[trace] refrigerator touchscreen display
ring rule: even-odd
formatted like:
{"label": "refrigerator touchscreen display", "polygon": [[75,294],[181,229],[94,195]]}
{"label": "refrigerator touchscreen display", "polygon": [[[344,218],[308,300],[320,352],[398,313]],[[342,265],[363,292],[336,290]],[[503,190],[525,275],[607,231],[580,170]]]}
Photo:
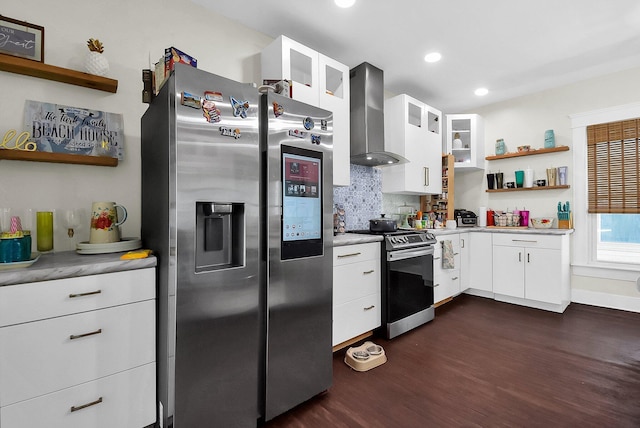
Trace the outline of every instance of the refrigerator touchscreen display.
{"label": "refrigerator touchscreen display", "polygon": [[282,259],[304,257],[322,254],[322,191],[321,187],[322,177],[322,153],[282,145],[282,196]]}

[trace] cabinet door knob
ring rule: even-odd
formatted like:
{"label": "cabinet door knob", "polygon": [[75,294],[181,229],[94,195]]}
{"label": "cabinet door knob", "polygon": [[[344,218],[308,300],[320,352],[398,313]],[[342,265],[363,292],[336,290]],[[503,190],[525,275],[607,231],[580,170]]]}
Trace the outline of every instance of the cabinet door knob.
{"label": "cabinet door knob", "polygon": [[453,277],[452,280],[456,280],[459,278],[457,277]]}

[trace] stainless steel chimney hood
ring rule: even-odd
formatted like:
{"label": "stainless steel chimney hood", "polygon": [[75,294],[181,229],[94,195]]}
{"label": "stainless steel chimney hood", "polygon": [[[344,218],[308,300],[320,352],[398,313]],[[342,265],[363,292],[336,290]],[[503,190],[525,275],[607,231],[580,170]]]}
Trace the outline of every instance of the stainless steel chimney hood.
{"label": "stainless steel chimney hood", "polygon": [[384,94],[383,71],[365,62],[350,70],[350,142],[351,163],[368,166],[384,166],[409,162],[406,159],[396,154],[385,151],[384,144]]}

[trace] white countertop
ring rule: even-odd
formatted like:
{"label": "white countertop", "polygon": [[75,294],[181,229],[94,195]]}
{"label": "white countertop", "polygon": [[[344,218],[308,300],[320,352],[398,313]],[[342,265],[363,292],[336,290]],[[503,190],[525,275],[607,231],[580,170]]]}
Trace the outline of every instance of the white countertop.
{"label": "white countertop", "polygon": [[354,234],[356,233],[346,233],[344,234],[339,234],[334,236],[333,241],[333,247],[358,244],[374,242],[379,242],[383,241],[383,235]]}
{"label": "white countertop", "polygon": [[[434,229],[426,229],[436,236],[441,236],[459,233],[471,232],[490,233],[512,233],[527,234],[550,235],[562,235],[574,233],[574,229],[543,229],[529,228],[525,229],[517,228],[476,227],[462,227],[451,229],[446,228]],[[333,247],[383,241],[383,235],[375,235],[346,233],[333,236]]]}
{"label": "white countertop", "polygon": [[40,258],[31,266],[17,269],[0,270],[0,286],[11,285],[41,281],[61,279],[91,275],[155,267],[157,263],[156,257],[152,256],[143,259],[121,260],[120,256],[124,253],[117,253],[93,255],[81,255],[73,251],[41,254]]}
{"label": "white countertop", "polygon": [[480,227],[476,226],[474,227],[460,227],[453,229],[441,228],[443,229],[429,229],[434,235],[438,236],[458,233],[471,232],[498,233],[516,233],[529,234],[552,235],[562,235],[574,233],[574,229],[558,229],[554,228],[546,229],[539,229],[530,227],[525,229],[521,228],[497,227]]}

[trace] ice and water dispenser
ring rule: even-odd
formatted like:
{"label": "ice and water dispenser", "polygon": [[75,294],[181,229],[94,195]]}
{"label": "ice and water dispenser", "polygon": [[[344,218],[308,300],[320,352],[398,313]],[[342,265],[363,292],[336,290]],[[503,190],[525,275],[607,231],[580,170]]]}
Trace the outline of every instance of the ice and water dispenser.
{"label": "ice and water dispenser", "polygon": [[245,262],[244,258],[245,238],[244,203],[196,202],[196,272],[201,272],[243,266]]}

